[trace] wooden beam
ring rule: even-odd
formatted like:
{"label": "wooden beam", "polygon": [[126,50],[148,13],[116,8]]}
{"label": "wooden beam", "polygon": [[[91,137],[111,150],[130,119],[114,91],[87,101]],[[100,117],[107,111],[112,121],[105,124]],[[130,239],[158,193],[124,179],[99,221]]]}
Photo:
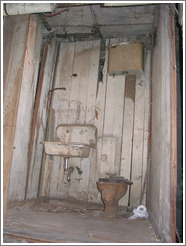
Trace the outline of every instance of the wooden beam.
{"label": "wooden beam", "polygon": [[33,118],[31,134],[29,146],[28,156],[27,167],[26,183],[25,194],[25,200],[26,198],[28,187],[28,182],[30,170],[31,160],[33,147],[34,141],[35,131],[37,120],[39,104],[40,104],[40,100],[42,88],[44,74],[44,70],[46,62],[47,55],[48,49],[48,43],[46,43],[44,48],[43,59],[42,63],[41,68],[38,85],[36,98],[35,103],[34,113]]}
{"label": "wooden beam", "polygon": [[[127,75],[125,79],[125,92],[124,113],[124,119],[123,128],[122,139],[122,151],[121,156],[122,154],[121,162],[121,166],[120,175],[126,177],[124,178],[129,179],[131,178],[132,160],[133,139],[134,127],[134,118],[135,94],[136,80],[136,76],[134,75]],[[132,189],[129,187],[127,192],[125,196],[122,198],[122,202],[123,200],[125,206],[127,206],[130,204],[129,197],[129,191]]]}
{"label": "wooden beam", "polygon": [[176,201],[177,181],[177,87],[176,82],[177,84],[176,77],[176,65],[175,44],[175,22],[174,11],[171,5],[170,12],[170,48],[171,70],[171,172],[170,203],[170,226],[171,242],[174,243],[176,242]]}

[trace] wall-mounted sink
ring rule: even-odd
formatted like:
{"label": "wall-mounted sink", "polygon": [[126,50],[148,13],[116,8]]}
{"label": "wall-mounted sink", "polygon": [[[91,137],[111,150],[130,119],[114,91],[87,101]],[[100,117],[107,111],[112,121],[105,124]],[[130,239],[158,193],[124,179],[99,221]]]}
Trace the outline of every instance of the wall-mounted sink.
{"label": "wall-mounted sink", "polygon": [[62,156],[67,158],[72,157],[81,158],[85,158],[89,157],[91,146],[81,143],[74,143],[68,142],[70,143],[58,141],[51,142],[47,141],[44,141],[40,143],[43,143],[44,145],[45,153],[49,155],[53,155]]}
{"label": "wall-mounted sink", "polygon": [[40,142],[45,145],[44,146],[45,153],[48,155],[60,156],[64,157],[65,162],[64,169],[66,172],[68,169],[68,159],[72,157],[79,158],[87,158],[89,157],[91,148],[95,148],[96,147],[97,131],[96,127],[93,125],[68,125],[64,124],[66,125],[61,125],[57,126],[55,136],[55,140],[51,141],[46,141]]}

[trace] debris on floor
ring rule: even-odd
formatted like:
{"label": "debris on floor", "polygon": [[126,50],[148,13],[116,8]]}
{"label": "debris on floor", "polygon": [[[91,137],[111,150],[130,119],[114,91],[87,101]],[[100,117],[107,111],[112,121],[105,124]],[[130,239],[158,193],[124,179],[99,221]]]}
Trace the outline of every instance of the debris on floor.
{"label": "debris on floor", "polygon": [[[14,240],[19,240],[19,243],[24,243],[23,240],[30,242],[51,243],[110,243],[155,243],[159,241],[154,236],[154,232],[148,219],[143,220],[128,220],[128,217],[132,211],[132,210],[125,208],[121,208],[121,216],[114,219],[107,219],[100,216],[104,208],[98,204],[92,204],[73,202],[75,203],[62,200],[49,200],[44,202],[36,200],[35,202],[30,201],[25,201],[25,204],[18,205],[16,204],[7,210],[6,222],[4,228],[4,242]],[[135,236],[133,233],[135,230]]]}

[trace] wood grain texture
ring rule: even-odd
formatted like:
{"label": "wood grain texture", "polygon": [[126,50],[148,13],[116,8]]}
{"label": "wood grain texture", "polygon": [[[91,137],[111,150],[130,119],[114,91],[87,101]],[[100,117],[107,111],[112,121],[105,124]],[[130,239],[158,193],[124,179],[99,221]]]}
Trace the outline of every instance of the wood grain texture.
{"label": "wood grain texture", "polygon": [[[73,165],[74,169],[71,175],[71,181],[67,183],[67,174],[63,170],[64,162],[63,158],[58,157],[46,158],[45,163],[41,195],[54,197],[79,199],[84,201],[101,202],[100,194],[97,188],[96,183],[100,177],[107,177],[107,173],[115,173],[129,179],[133,176],[138,176],[138,184],[135,179],[134,189],[131,192],[131,197],[137,197],[131,200],[131,204],[136,207],[136,200],[140,199],[141,189],[145,171],[145,163],[144,165],[146,152],[143,153],[144,139],[144,125],[147,129],[147,121],[144,122],[144,104],[145,89],[142,77],[137,78],[137,89],[135,80],[129,81],[126,85],[125,76],[118,76],[112,77],[107,74],[108,60],[108,51],[106,48],[105,63],[103,71],[103,83],[98,81],[98,72],[100,41],[85,41],[66,44],[62,42],[57,65],[55,80],[55,87],[65,87],[66,91],[54,91],[52,100],[53,120],[53,130],[55,136],[55,129],[60,123],[75,124],[94,124],[97,128],[97,144],[96,149],[91,150],[89,158],[84,159],[74,158],[69,158],[69,167]],[[129,192],[126,196],[120,203],[122,205],[128,205],[129,199]],[[106,45],[124,41],[121,39],[113,39],[107,41]],[[79,174],[76,166],[83,172]],[[146,95],[148,98],[148,89]]]}
{"label": "wood grain texture", "polygon": [[149,151],[149,142],[148,144],[149,139],[150,131],[149,133],[150,115],[150,93],[151,73],[150,75],[151,69],[151,51],[149,51],[146,53],[145,62],[145,69],[143,79],[145,93],[144,98],[144,104],[145,102],[144,111],[144,121],[143,145],[143,157],[142,164],[143,162],[142,169],[142,186],[140,198],[142,204],[146,205],[146,198],[147,180],[147,174],[149,167],[148,165],[149,159],[148,159],[150,154]]}
{"label": "wood grain texture", "polygon": [[[136,76],[129,75],[131,76],[126,76],[125,85],[125,92],[124,113],[123,131],[122,136],[122,147],[121,160],[121,164],[120,175],[124,177],[125,178],[130,180],[131,176],[132,161],[132,157],[133,151],[132,153],[133,146],[133,142],[134,122],[134,116],[135,94],[136,80]],[[126,195],[120,200],[120,204],[127,206],[130,202],[129,197],[129,186]]]}
{"label": "wood grain texture", "polygon": [[4,140],[3,149],[3,177],[4,175],[3,184],[3,219],[5,220],[6,211],[8,196],[10,176],[11,171],[13,150],[17,116],[20,93],[21,87],[24,58],[26,50],[26,46],[29,24],[29,15],[23,16],[17,16],[11,17],[7,19],[4,25],[4,31],[3,50],[4,48],[3,57],[3,83],[4,87],[3,94],[3,136]]}
{"label": "wood grain texture", "polygon": [[43,150],[43,146],[39,143],[44,140],[47,126],[48,108],[47,109],[48,95],[49,91],[52,87],[53,77],[54,75],[58,44],[56,39],[52,39],[50,42],[45,44],[45,51],[42,62],[38,88],[40,88],[40,92],[37,88],[37,95],[36,99],[37,111],[36,110],[36,105],[34,110],[35,128],[34,125],[32,129],[33,139],[33,149],[31,153],[30,162],[30,170],[28,174],[28,187],[26,191],[26,195],[27,199],[29,199],[37,197],[40,180],[40,173],[42,160]]}
{"label": "wood grain texture", "polygon": [[30,135],[30,131],[32,122],[32,118],[34,107],[35,96],[37,81],[39,65],[40,53],[42,38],[42,28],[41,23],[38,22],[38,17],[34,15],[30,18],[29,22],[28,31],[28,35],[26,45],[26,49],[23,66],[22,79],[18,110],[16,124],[14,143],[15,148],[13,153],[12,162],[9,191],[9,200],[20,200],[24,199],[25,193],[26,184],[27,164],[29,147]]}
{"label": "wood grain texture", "polygon": [[[54,132],[58,125],[63,123],[70,124],[94,124],[95,118],[95,102],[97,86],[98,63],[99,59],[99,49],[100,41],[87,41],[83,42],[79,42],[68,44],[61,44],[60,53],[58,61],[55,82],[55,87],[65,87],[66,91],[58,91],[54,92],[52,102],[52,107],[55,112],[55,118],[53,119],[54,125]],[[92,162],[94,163],[96,153],[95,151],[91,151],[89,158],[85,159],[77,158],[69,158],[69,167],[73,165],[74,169],[71,175],[71,181],[67,182],[67,173],[63,172],[64,162],[63,158],[57,157],[53,157],[53,164],[50,176],[50,188],[48,191],[50,196],[71,197],[82,200],[87,200],[88,193],[90,166]],[[82,170],[83,174],[79,174],[76,166]],[[43,185],[47,185],[44,180]],[[46,189],[42,188],[43,192]],[[45,166],[46,170],[47,166]]]}

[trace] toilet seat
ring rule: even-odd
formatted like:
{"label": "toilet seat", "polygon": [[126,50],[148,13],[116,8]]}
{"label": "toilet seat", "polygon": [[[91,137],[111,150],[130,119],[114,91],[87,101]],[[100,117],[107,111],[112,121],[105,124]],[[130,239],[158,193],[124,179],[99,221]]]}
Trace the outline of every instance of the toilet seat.
{"label": "toilet seat", "polygon": [[128,183],[126,184],[130,185],[134,183],[130,180],[126,179],[123,178],[125,177],[115,177],[113,178],[100,178],[99,181],[100,182],[117,183]]}

